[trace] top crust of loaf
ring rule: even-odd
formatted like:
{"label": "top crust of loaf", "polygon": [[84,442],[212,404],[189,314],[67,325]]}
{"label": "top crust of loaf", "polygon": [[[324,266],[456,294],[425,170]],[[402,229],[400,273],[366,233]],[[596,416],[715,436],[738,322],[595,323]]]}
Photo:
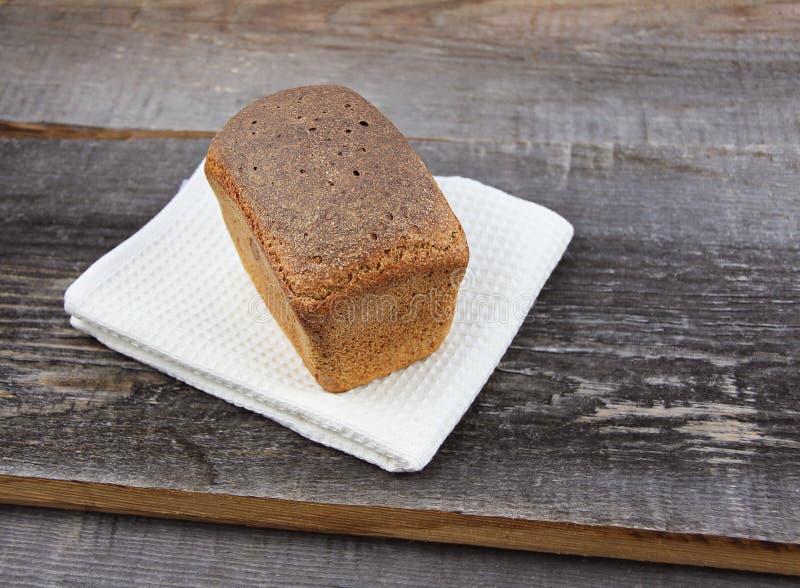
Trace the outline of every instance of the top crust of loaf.
{"label": "top crust of loaf", "polygon": [[429,171],[397,128],[358,93],[341,86],[309,86],[282,91],[252,103],[232,118],[212,141],[206,161],[206,172],[243,211],[294,307],[312,310],[353,284],[374,282],[382,272],[413,271],[413,267],[466,267],[469,253],[463,230]]}

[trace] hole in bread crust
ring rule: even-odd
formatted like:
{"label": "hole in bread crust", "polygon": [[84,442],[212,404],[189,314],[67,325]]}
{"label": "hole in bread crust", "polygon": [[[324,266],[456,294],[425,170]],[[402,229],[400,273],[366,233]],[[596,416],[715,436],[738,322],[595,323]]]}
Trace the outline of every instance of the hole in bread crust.
{"label": "hole in bread crust", "polygon": [[255,120],[253,120],[251,124],[255,124],[258,122]]}
{"label": "hole in bread crust", "polygon": [[312,132],[316,131],[318,129],[315,127],[310,127],[308,130]]}
{"label": "hole in bread crust", "polygon": [[354,170],[353,173],[355,176],[359,176],[361,175],[359,171],[358,170]]}
{"label": "hole in bread crust", "polygon": [[369,124],[367,121],[362,120],[358,122],[360,123],[359,124],[366,127],[370,125]]}
{"label": "hole in bread crust", "polygon": [[377,240],[378,236],[377,234],[373,232],[370,235],[372,239],[373,240]]}
{"label": "hole in bread crust", "polygon": [[345,132],[346,133],[348,134],[352,132],[351,129],[346,129]]}
{"label": "hole in bread crust", "polygon": [[390,220],[390,221],[394,219],[394,216],[392,212],[387,212],[386,217],[387,215],[388,220]]}
{"label": "hole in bread crust", "polygon": [[258,168],[254,166],[253,169],[255,171],[257,171]]}

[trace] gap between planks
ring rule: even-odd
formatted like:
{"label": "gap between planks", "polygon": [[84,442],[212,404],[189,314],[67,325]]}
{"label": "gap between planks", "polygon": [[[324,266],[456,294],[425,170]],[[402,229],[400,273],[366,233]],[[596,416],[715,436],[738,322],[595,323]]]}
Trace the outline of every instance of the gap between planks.
{"label": "gap between planks", "polygon": [[[152,139],[212,139],[217,131],[205,130],[148,129],[144,128],[113,128],[42,122],[25,122],[5,120],[0,119],[0,138],[76,139],[111,140]],[[408,140],[418,142],[461,143],[497,143],[496,141],[475,139],[465,140],[440,137],[420,137],[406,136]]]}
{"label": "gap between planks", "polygon": [[[65,139],[121,141],[130,140],[147,140],[180,139],[187,140],[212,139],[218,131],[210,130],[151,129],[145,128],[118,128],[45,122],[29,122],[0,119],[0,138],[21,139],[45,139],[52,140]],[[557,145],[566,150],[565,157],[570,158],[572,145],[583,145],[602,146],[609,149],[622,143],[612,142],[598,143],[562,142],[553,143],[545,141],[539,142],[523,139],[497,139],[477,137],[461,138],[404,135],[407,140],[414,143],[438,143],[502,147],[520,147],[528,149],[535,145]],[[688,147],[706,147],[719,152],[731,151],[737,148],[745,152],[751,151],[756,156],[770,156],[767,150],[771,145],[760,143],[738,145],[726,144],[696,144]],[[675,143],[656,143],[651,141],[645,144],[651,147],[677,147]]]}
{"label": "gap between planks", "polygon": [[127,140],[132,139],[195,139],[212,138],[216,132],[203,130],[142,129],[132,128],[109,128],[51,123],[37,123],[0,120],[0,137],[11,138],[69,139]]}
{"label": "gap between planks", "polygon": [[603,557],[794,575],[800,575],[800,545],[731,537],[555,522],[472,515],[455,512],[319,503],[270,498],[127,486],[55,479],[0,475],[0,503],[30,506],[84,510],[303,531],[404,539],[586,556]]}

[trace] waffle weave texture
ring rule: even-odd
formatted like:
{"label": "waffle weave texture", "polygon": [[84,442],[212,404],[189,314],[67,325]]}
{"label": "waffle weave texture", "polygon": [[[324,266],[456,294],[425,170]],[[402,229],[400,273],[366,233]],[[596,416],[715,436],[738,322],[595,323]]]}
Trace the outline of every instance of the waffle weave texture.
{"label": "waffle weave texture", "polygon": [[469,179],[458,177],[435,178],[465,230],[470,248],[469,268],[461,287],[452,329],[439,350],[423,361],[340,395],[327,393],[318,386],[263,303],[240,262],[201,164],[168,205],[138,232],[92,265],[65,293],[65,308],[73,325],[112,348],[217,397],[270,418],[312,440],[346,452],[393,472],[422,470],[464,414],[500,360],[573,235],[572,225],[554,212]]}

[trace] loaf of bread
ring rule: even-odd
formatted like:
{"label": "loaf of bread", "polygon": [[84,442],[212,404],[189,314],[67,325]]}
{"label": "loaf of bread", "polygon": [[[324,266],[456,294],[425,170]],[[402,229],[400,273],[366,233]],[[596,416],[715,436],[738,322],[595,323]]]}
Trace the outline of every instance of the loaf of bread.
{"label": "loaf of bread", "polygon": [[358,93],[340,86],[312,86],[285,90],[256,101],[235,115],[211,141],[204,170],[219,202],[226,223],[242,261],[263,300],[319,384],[329,392],[343,392],[429,356],[439,347],[450,329],[459,286],[467,266],[469,251],[464,232],[428,169],[394,125]]}

